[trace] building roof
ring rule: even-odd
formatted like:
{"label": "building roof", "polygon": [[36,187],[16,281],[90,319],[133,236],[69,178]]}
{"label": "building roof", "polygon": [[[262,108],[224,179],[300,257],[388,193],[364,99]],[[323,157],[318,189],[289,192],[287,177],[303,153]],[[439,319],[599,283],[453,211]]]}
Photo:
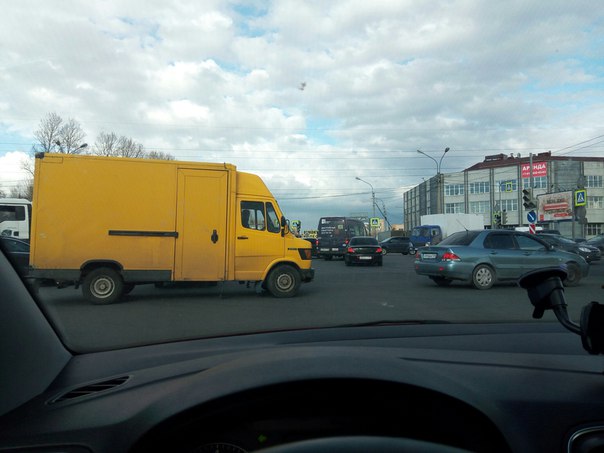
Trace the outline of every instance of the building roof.
{"label": "building roof", "polygon": [[[485,156],[484,161],[467,168],[463,171],[469,171],[509,166],[523,164],[528,164],[530,161],[530,157],[519,157],[513,154],[510,155],[500,154]],[[540,153],[532,156],[533,162],[568,161],[602,162],[604,162],[604,157],[592,157],[570,156],[552,156],[550,151],[546,152]]]}

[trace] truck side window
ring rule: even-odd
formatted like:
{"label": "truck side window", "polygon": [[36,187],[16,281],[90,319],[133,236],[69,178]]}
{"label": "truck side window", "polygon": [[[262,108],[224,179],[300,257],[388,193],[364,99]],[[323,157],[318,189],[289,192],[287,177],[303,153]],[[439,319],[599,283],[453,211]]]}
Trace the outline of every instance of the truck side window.
{"label": "truck side window", "polygon": [[25,211],[24,207],[20,206],[0,206],[0,222],[5,221],[21,221],[25,220]]}
{"label": "truck side window", "polygon": [[264,230],[265,226],[264,203],[260,202],[250,202],[242,201],[241,204],[241,223],[243,227],[256,230]]}
{"label": "truck side window", "polygon": [[266,203],[266,211],[268,220],[267,225],[267,230],[270,232],[276,233],[280,232],[280,221],[274,208],[271,202]]}

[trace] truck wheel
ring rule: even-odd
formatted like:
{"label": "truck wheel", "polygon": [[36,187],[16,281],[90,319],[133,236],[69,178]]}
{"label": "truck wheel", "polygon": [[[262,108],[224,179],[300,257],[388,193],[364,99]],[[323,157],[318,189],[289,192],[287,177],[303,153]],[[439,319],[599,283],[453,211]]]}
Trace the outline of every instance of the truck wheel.
{"label": "truck wheel", "polygon": [[493,285],[495,279],[495,275],[493,270],[490,266],[483,264],[479,264],[474,270],[472,274],[472,280],[473,286],[477,289],[483,290],[490,289]]}
{"label": "truck wheel", "polygon": [[582,276],[581,271],[579,267],[576,263],[567,263],[567,277],[564,281],[564,286],[570,287],[574,286],[578,286]]}
{"label": "truck wheel", "polygon": [[83,294],[88,300],[94,304],[108,304],[115,303],[122,296],[124,289],[124,284],[120,274],[112,268],[96,268],[85,276],[83,281],[82,288]]}
{"label": "truck wheel", "polygon": [[301,281],[300,273],[293,267],[289,265],[280,265],[271,271],[267,280],[267,289],[274,297],[283,298],[291,297],[295,296],[298,291]]}

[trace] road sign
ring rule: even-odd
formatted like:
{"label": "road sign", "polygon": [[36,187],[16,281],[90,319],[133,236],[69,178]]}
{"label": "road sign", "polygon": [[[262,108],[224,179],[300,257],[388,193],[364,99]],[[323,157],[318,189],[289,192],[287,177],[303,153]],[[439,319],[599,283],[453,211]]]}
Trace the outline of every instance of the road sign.
{"label": "road sign", "polygon": [[380,223],[380,219],[378,218],[371,218],[370,221],[370,225],[373,227],[379,227]]}
{"label": "road sign", "polygon": [[535,211],[533,210],[532,210],[527,213],[527,219],[529,223],[533,224],[535,223],[537,219],[537,215]]}
{"label": "road sign", "polygon": [[534,223],[530,223],[529,226],[529,233],[532,234],[536,234],[536,227]]}
{"label": "road sign", "polygon": [[575,191],[574,196],[574,203],[575,207],[584,206],[586,205],[586,189],[583,189]]}
{"label": "road sign", "polygon": [[513,192],[514,190],[514,180],[509,180],[505,181],[501,181],[500,184],[500,191],[503,192]]}

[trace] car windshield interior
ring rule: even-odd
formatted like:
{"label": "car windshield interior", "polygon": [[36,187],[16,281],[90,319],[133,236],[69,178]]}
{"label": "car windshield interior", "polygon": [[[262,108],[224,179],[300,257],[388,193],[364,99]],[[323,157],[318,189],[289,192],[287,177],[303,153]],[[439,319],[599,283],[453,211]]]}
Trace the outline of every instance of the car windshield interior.
{"label": "car windshield interior", "polygon": [[193,452],[254,451],[314,440],[322,451],[390,451],[454,447],[469,451],[576,452],[589,443],[604,452],[604,368],[599,356],[604,342],[604,289],[604,2],[591,0],[434,1],[288,0],[107,0],[97,1],[5,0],[0,18],[0,296],[0,451],[135,452],[159,450]]}

